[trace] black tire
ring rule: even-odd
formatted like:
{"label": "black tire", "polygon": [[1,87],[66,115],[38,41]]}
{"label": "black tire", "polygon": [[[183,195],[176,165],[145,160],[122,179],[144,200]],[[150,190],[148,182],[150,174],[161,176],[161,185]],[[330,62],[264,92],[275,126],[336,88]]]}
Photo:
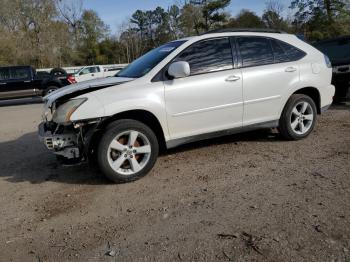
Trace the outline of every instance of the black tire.
{"label": "black tire", "polygon": [[56,76],[67,75],[66,69],[65,71],[63,68],[55,68],[51,70],[50,73],[51,75]]}
{"label": "black tire", "polygon": [[[290,97],[290,98],[286,104],[279,121],[279,128],[278,128],[281,136],[287,140],[299,140],[305,138],[310,135],[314,128],[317,120],[317,109],[315,103],[312,98],[306,95],[302,94],[295,94]],[[313,113],[313,119],[312,123],[309,128],[308,131],[303,134],[299,134],[294,131],[291,124],[292,120],[292,112],[295,107],[302,102],[306,102],[311,106]]]}
{"label": "black tire", "polygon": [[[159,146],[157,138],[153,131],[147,126],[139,121],[127,119],[118,120],[109,125],[106,129],[98,146],[97,155],[97,160],[100,168],[107,178],[117,183],[122,183],[131,182],[139,179],[143,177],[148,174],[155,164],[159,153]],[[150,157],[148,161],[144,167],[138,172],[133,174],[127,175],[121,174],[113,170],[109,163],[108,156],[110,143],[115,139],[117,135],[129,130],[134,130],[142,134],[147,137],[151,150]],[[122,156],[124,153],[121,153]]]}
{"label": "black tire", "polygon": [[43,96],[45,96],[59,89],[57,86],[49,86],[49,87],[45,89]]}

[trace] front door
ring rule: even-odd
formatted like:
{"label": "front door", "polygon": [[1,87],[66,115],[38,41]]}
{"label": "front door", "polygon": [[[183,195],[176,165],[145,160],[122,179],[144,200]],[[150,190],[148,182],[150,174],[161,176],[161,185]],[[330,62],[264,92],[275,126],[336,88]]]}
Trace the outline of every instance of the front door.
{"label": "front door", "polygon": [[191,74],[189,77],[165,81],[165,98],[169,131],[172,140],[187,137],[229,129],[242,126],[243,105],[242,96],[242,80],[241,69],[234,69],[233,54],[229,38],[216,38],[195,43],[183,51],[173,62],[178,61],[185,61],[190,64]]}
{"label": "front door", "polygon": [[[100,69],[98,66],[89,66],[91,67],[86,67],[81,71],[80,72],[78,76],[76,76],[76,81],[78,82],[82,82],[95,79],[97,78],[101,78],[101,74]],[[103,75],[103,72],[102,73]]]}

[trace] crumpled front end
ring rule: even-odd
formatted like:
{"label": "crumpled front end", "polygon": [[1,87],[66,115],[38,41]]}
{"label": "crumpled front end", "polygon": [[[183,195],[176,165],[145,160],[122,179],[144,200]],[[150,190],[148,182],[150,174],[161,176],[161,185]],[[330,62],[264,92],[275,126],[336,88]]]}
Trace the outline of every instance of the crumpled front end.
{"label": "crumpled front end", "polygon": [[82,160],[83,155],[82,152],[82,145],[80,140],[79,142],[79,137],[80,133],[75,130],[73,126],[66,126],[58,125],[52,122],[42,122],[39,126],[39,139],[44,143],[46,147],[57,155],[61,156],[69,160],[75,159],[76,160]]}
{"label": "crumpled front end", "polygon": [[[73,122],[72,120],[64,121],[64,117],[56,114],[62,114],[62,107],[72,100],[67,101],[62,101],[59,103],[53,103],[48,106],[48,103],[45,103],[42,117],[43,121],[39,126],[38,129],[39,140],[45,144],[45,146],[62,160],[66,160],[70,163],[80,163],[88,159],[91,139],[93,135],[102,121],[102,118],[91,119]],[[64,112],[72,112],[69,108]],[[58,121],[62,119],[62,122]]]}
{"label": "crumpled front end", "polygon": [[80,162],[86,160],[89,154],[91,140],[94,134],[98,129],[104,118],[104,105],[92,94],[106,88],[111,88],[133,80],[129,78],[112,77],[104,79],[83,82],[79,84],[65,87],[52,93],[44,98],[43,122],[39,126],[39,138],[46,146],[50,150],[55,154],[65,159]]}

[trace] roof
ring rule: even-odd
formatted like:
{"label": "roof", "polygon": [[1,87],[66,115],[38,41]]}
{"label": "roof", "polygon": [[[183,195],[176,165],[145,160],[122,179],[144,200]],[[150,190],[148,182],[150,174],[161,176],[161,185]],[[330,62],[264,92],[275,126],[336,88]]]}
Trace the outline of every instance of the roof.
{"label": "roof", "polygon": [[221,29],[211,30],[203,34],[203,35],[207,34],[222,33],[228,33],[233,32],[231,33],[238,32],[247,32],[266,33],[272,33],[283,34],[287,32],[282,31],[282,30],[266,28],[225,28]]}

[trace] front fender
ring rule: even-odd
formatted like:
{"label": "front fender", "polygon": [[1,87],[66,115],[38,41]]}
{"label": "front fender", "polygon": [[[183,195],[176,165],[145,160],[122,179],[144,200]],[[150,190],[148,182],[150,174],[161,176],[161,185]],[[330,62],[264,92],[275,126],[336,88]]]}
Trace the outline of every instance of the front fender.
{"label": "front fender", "polygon": [[165,105],[163,95],[159,94],[158,95],[154,94],[149,94],[144,97],[131,98],[127,99],[120,100],[105,105],[105,116],[110,117],[124,112],[133,111],[137,110],[146,111],[152,114],[156,117],[162,128],[165,137],[165,141],[169,139],[169,135],[166,117]]}
{"label": "front fender", "polygon": [[96,96],[91,93],[87,94],[85,94],[78,97],[79,98],[87,98],[87,101],[85,102],[80,106],[78,108],[71,116],[70,119],[73,122],[89,119],[101,118],[105,116],[105,108],[103,104]]}
{"label": "front fender", "polygon": [[97,118],[106,118],[115,116],[115,115],[130,111],[141,110],[146,111],[154,115],[161,125],[166,141],[169,137],[169,134],[167,124],[164,97],[164,87],[162,82],[156,83],[143,84],[142,86],[136,85],[132,82],[123,85],[111,87],[81,96],[82,97],[87,97],[88,101],[81,106],[71,117],[72,121]]}

